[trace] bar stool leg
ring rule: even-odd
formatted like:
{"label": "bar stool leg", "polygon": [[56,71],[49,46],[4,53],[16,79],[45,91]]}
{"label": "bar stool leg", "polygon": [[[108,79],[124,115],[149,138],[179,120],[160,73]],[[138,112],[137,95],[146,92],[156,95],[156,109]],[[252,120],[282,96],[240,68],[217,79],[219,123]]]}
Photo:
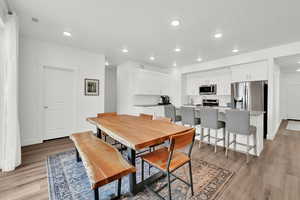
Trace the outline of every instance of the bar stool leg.
{"label": "bar stool leg", "polygon": [[224,126],[223,131],[223,145],[225,150],[226,148],[226,141],[225,143],[226,139],[226,130]]}
{"label": "bar stool leg", "polygon": [[228,152],[230,140],[230,132],[227,132],[227,141],[226,150],[225,154],[228,160]]}
{"label": "bar stool leg", "polygon": [[210,128],[208,128],[208,144],[210,144]]}
{"label": "bar stool leg", "polygon": [[257,149],[257,137],[256,133],[253,134],[254,148],[254,152],[256,156],[258,156]]}
{"label": "bar stool leg", "polygon": [[199,149],[200,149],[203,142],[204,136],[204,129],[205,128],[201,127],[200,138],[199,145]]}
{"label": "bar stool leg", "polygon": [[234,139],[234,150],[236,153],[236,148],[237,144],[236,137],[238,135],[234,134],[233,137],[234,137],[233,141]]}
{"label": "bar stool leg", "polygon": [[247,165],[249,162],[249,152],[250,148],[249,141],[249,136],[247,136],[247,153],[246,157],[247,155],[246,160]]}
{"label": "bar stool leg", "polygon": [[95,190],[94,188],[94,196],[95,200],[99,200],[99,192],[97,187]]}
{"label": "bar stool leg", "polygon": [[217,142],[218,138],[217,140],[218,132],[218,131],[216,128],[215,133],[215,140],[214,151],[216,154],[217,150]]}

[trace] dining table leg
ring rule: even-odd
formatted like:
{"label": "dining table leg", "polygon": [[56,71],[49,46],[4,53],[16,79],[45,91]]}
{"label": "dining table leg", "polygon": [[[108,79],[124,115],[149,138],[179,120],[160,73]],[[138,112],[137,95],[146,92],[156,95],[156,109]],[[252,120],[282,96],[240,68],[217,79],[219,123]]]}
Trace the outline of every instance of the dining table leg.
{"label": "dining table leg", "polygon": [[[129,190],[131,194],[135,194],[137,192],[136,189],[137,184],[136,183],[136,174],[135,172],[130,174],[129,175]],[[136,151],[134,149],[128,148],[127,147],[127,151],[128,155],[127,153],[128,160],[132,166],[136,167],[135,162],[136,164]]]}

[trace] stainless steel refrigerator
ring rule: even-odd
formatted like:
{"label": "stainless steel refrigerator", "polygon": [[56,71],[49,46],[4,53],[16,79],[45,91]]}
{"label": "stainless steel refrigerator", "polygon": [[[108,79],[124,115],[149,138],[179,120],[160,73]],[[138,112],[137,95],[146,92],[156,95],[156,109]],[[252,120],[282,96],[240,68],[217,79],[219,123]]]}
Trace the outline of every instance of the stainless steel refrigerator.
{"label": "stainless steel refrigerator", "polygon": [[231,86],[231,103],[233,108],[248,110],[253,111],[265,111],[264,118],[264,134],[266,138],[267,130],[267,116],[268,88],[267,81],[251,81],[249,82],[244,82],[232,83]]}

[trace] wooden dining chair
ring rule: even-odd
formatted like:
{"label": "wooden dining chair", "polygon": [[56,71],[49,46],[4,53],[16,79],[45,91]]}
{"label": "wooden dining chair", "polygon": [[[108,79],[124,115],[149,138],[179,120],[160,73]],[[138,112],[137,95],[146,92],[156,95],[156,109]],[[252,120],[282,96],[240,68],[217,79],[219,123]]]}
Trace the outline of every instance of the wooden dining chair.
{"label": "wooden dining chair", "polygon": [[153,115],[146,114],[142,113],[140,113],[139,117],[143,118],[144,119],[152,120],[153,119]]}
{"label": "wooden dining chair", "polygon": [[[97,118],[107,117],[111,116],[115,116],[118,114],[115,112],[108,112],[106,113],[99,113],[97,114]],[[106,143],[108,135],[104,132],[102,130],[102,133],[104,137],[104,140]]]}
{"label": "wooden dining chair", "polygon": [[[172,119],[170,118],[158,116],[155,116],[153,120],[161,121],[169,123],[172,123]],[[155,151],[155,148],[160,145],[164,144],[166,142],[162,142],[162,143],[157,144],[149,147],[149,152],[154,151]],[[149,165],[148,169],[148,173],[150,176],[150,171],[152,167],[153,166]]]}
{"label": "wooden dining chair", "polygon": [[[151,192],[156,195],[161,199],[164,199],[159,193],[163,188],[168,187],[168,199],[171,200],[171,183],[176,179],[180,180],[191,188],[191,194],[194,195],[193,186],[192,172],[191,163],[191,154],[194,142],[195,136],[195,128],[186,132],[174,135],[170,137],[170,143],[169,147],[164,147],[156,150],[147,154],[141,155],[142,163],[141,167],[142,179],[143,182],[144,178],[144,162],[146,162],[150,165],[158,169],[167,175],[167,183],[162,186],[155,191],[146,185],[145,187]],[[189,182],[188,182],[173,174],[174,171],[186,164],[190,165],[189,166]],[[185,149],[188,145],[189,147],[187,153],[182,152],[177,150]],[[171,176],[175,178],[171,181]]]}
{"label": "wooden dining chair", "polygon": [[[104,117],[117,116],[117,113],[115,112],[109,112],[105,113],[98,113],[97,116],[99,118]],[[122,144],[112,138],[109,138],[114,142],[111,145],[117,146],[115,145],[120,145],[120,147],[118,149],[122,154],[123,150],[126,150],[126,147]],[[108,134],[106,134],[103,130],[102,133],[99,134],[103,134],[104,138],[104,141],[107,142],[107,137],[109,137]]]}

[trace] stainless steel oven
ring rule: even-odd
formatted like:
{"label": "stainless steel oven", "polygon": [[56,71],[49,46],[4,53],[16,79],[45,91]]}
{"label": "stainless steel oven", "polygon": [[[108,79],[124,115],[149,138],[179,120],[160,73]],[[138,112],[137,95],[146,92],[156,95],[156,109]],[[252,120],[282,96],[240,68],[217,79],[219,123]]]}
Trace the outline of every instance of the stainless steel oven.
{"label": "stainless steel oven", "polygon": [[202,95],[216,95],[217,93],[217,86],[216,84],[212,84],[210,85],[201,85],[199,88],[199,94]]}

